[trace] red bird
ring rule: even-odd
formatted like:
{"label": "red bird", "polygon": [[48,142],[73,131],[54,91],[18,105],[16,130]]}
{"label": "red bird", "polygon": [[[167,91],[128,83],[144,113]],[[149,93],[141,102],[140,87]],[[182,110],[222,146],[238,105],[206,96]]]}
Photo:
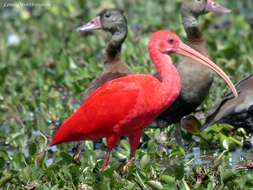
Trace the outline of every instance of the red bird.
{"label": "red bird", "polygon": [[130,160],[134,160],[136,149],[138,148],[143,130],[163,111],[170,106],[179,94],[181,88],[179,75],[176,68],[172,65],[172,61],[167,55],[174,53],[180,54],[189,57],[210,68],[219,74],[227,83],[237,97],[237,93],[233,84],[222,70],[210,60],[186,45],[180,41],[176,34],[163,30],[154,33],[151,37],[148,44],[148,48],[150,56],[158,71],[161,77],[161,81],[151,75],[139,74],[133,74],[110,81],[106,83],[90,95],[76,112],[67,119],[57,131],[50,145],[55,145],[64,142],[86,140],[96,140],[105,137],[107,141],[108,151],[104,159],[102,170],[107,169],[111,152],[122,136],[128,137],[131,149]]}

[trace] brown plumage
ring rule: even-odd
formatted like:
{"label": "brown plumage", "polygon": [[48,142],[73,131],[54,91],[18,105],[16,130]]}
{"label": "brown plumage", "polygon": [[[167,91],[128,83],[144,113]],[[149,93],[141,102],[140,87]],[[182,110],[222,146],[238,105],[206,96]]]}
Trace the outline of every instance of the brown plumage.
{"label": "brown plumage", "polygon": [[122,10],[116,9],[105,9],[99,13],[97,17],[88,23],[78,28],[78,31],[82,32],[87,32],[93,30],[101,29],[111,34],[111,39],[108,44],[105,53],[104,68],[102,74],[95,78],[90,84],[87,89],[85,93],[85,98],[89,96],[95,90],[106,82],[126,75],[130,73],[128,66],[120,59],[121,49],[122,44],[125,40],[127,36],[128,31],[127,24],[127,20]]}
{"label": "brown plumage", "polygon": [[[204,67],[193,60],[186,57],[182,62],[178,63],[177,68],[180,74],[182,87],[180,95],[170,108],[161,114],[157,119],[164,124],[169,125],[173,123],[180,123],[181,118],[195,111],[198,106],[202,103],[207,96],[210,88],[213,81],[212,71]],[[208,53],[205,40],[201,32],[198,27],[198,17],[210,11],[215,12],[229,12],[229,10],[210,0],[184,0],[182,4],[181,11],[183,22],[184,28],[186,32],[187,36],[187,44],[204,55],[208,57]],[[179,133],[176,137],[177,142],[181,145],[180,129],[181,128],[177,127],[177,132]]]}
{"label": "brown plumage", "polygon": [[252,133],[253,133],[253,75],[251,75],[238,83],[236,86],[237,91],[238,90],[239,94],[238,98],[233,98],[235,97],[231,94],[226,95],[222,101],[216,106],[214,107],[208,116],[206,120],[206,122],[201,130],[203,130],[208,127],[211,126],[216,123],[226,123],[231,125],[237,128],[244,128],[247,132]]}

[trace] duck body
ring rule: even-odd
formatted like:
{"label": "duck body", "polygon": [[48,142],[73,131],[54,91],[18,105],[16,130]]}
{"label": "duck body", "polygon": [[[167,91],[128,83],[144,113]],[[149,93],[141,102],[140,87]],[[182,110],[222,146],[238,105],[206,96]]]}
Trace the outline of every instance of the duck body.
{"label": "duck body", "polygon": [[248,133],[253,133],[253,75],[252,75],[240,81],[236,86],[236,90],[237,89],[239,93],[239,97],[234,99],[233,95],[229,94],[225,96],[223,100],[216,106],[212,109],[211,113],[208,114],[206,121],[202,129],[200,130],[203,130],[208,127],[217,123],[225,123],[233,126],[237,128],[241,128],[245,129]]}
{"label": "duck body", "polygon": [[127,37],[128,29],[127,24],[127,20],[122,10],[118,9],[105,9],[98,14],[98,16],[89,22],[82,26],[77,29],[79,32],[84,33],[89,32],[95,30],[102,30],[106,32],[111,34],[111,38],[107,45],[105,52],[105,56],[103,66],[103,72],[92,81],[89,85],[87,89],[84,94],[84,100],[93,92],[98,88],[107,82],[120,77],[125,76],[131,73],[129,67],[121,59],[121,51],[122,45]]}

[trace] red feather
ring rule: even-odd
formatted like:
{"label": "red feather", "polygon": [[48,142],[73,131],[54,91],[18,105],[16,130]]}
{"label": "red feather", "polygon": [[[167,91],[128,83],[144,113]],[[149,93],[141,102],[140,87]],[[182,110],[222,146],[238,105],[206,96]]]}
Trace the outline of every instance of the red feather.
{"label": "red feather", "polygon": [[[155,118],[161,111],[155,103],[157,99],[163,99],[162,93],[158,93],[162,83],[152,76],[139,74],[137,75],[131,75],[110,81],[98,89],[92,94],[87,99],[77,111],[64,122],[55,135],[54,139],[52,140],[51,145],[55,145],[63,142],[85,140],[95,140],[104,137],[109,136],[114,133],[120,136],[128,136],[137,130],[141,130]],[[133,121],[132,118],[136,118]]]}
{"label": "red feather", "polygon": [[[154,119],[176,99],[180,91],[180,79],[176,69],[171,63],[171,60],[162,52],[166,52],[171,45],[167,43],[170,36],[176,39],[178,39],[175,34],[165,31],[160,31],[152,35],[148,47],[150,55],[161,75],[162,81],[160,81],[151,75],[137,74],[130,75],[116,79],[106,83],[89,96],[82,105],[71,117],[67,119],[57,131],[50,145],[54,145],[65,142],[84,140],[95,140],[104,137],[106,137],[108,149],[107,155],[105,156],[102,170],[107,168],[111,151],[123,135],[124,136],[128,136],[131,148],[130,161],[134,158],[136,150],[138,147],[143,129],[147,127]],[[178,42],[174,45],[178,46]]]}

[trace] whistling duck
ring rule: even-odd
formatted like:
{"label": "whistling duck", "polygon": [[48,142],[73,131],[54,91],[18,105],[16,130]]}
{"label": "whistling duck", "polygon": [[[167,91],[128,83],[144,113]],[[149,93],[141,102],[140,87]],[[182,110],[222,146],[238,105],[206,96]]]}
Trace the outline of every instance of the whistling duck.
{"label": "whistling duck", "polygon": [[136,151],[139,145],[141,136],[145,128],[165,109],[170,106],[180,93],[181,86],[179,74],[168,55],[172,53],[181,54],[191,58],[208,67],[220,75],[226,82],[231,89],[235,96],[237,96],[236,90],[232,82],[220,68],[207,58],[183,43],[174,33],[162,30],[153,34],[150,39],[148,45],[149,54],[161,77],[161,81],[151,75],[139,74],[132,74],[107,82],[88,96],[79,109],[66,120],[64,122],[57,131],[50,145],[54,145],[66,142],[85,140],[94,140],[106,137],[108,149],[102,167],[103,172],[108,167],[110,155],[112,150],[116,145],[122,136],[128,136],[131,149],[130,157],[130,161],[134,159]]}
{"label": "whistling duck", "polygon": [[[128,33],[127,20],[125,16],[123,11],[119,9],[105,9],[99,13],[97,17],[77,29],[80,33],[86,33],[91,31],[100,29],[110,33],[111,34],[111,38],[108,44],[105,52],[104,69],[101,75],[100,75],[93,80],[88,87],[85,93],[84,99],[85,99],[98,88],[108,81],[130,74],[130,71],[127,65],[120,59],[121,49],[122,45],[126,38]],[[80,162],[80,152],[81,154],[80,142],[73,148],[74,152],[74,159],[76,162]]]}
{"label": "whistling duck", "polygon": [[234,98],[232,94],[230,94],[226,95],[224,99],[216,106],[214,108],[207,118],[203,128],[200,130],[203,130],[209,126],[210,126],[216,123],[226,123],[231,125],[237,128],[244,128],[247,132],[252,133],[253,133],[253,75],[252,75],[247,78],[241,81],[236,85],[236,89],[237,89],[239,94],[238,98]]}
{"label": "whistling duck", "polygon": [[100,75],[91,82],[87,89],[85,93],[85,97],[87,97],[99,87],[103,85],[106,82],[126,75],[130,73],[128,66],[122,61],[120,57],[122,44],[125,40],[127,36],[128,30],[127,24],[127,20],[122,10],[118,9],[106,9],[101,11],[96,18],[84,25],[78,28],[77,31],[84,33],[94,30],[101,29],[111,34],[111,38],[108,44],[105,52],[104,69],[101,75]]}
{"label": "whistling duck", "polygon": [[[193,112],[203,101],[207,97],[210,88],[213,81],[212,71],[199,64],[195,61],[189,58],[185,58],[182,62],[178,63],[177,68],[180,74],[182,87],[180,95],[170,108],[163,112],[158,118],[158,124],[161,128],[174,123],[177,123],[176,130],[176,135],[175,135],[177,143],[181,145],[182,144],[181,139],[180,125],[178,124],[181,118]],[[186,32],[187,36],[187,44],[202,54],[208,57],[208,50],[207,52],[206,42],[198,26],[198,17],[208,12],[225,13],[229,12],[229,10],[216,3],[212,0],[184,0],[182,4],[181,11],[183,22],[184,28]]]}

